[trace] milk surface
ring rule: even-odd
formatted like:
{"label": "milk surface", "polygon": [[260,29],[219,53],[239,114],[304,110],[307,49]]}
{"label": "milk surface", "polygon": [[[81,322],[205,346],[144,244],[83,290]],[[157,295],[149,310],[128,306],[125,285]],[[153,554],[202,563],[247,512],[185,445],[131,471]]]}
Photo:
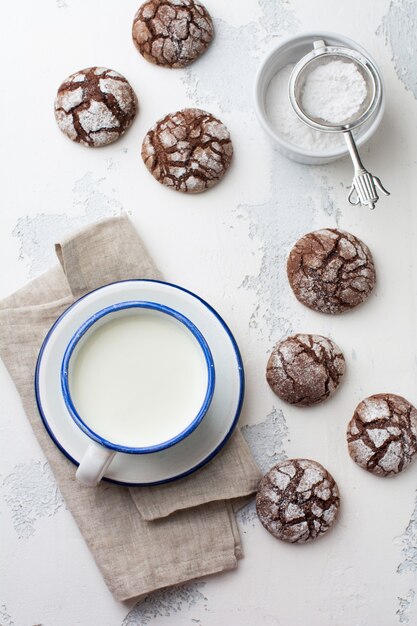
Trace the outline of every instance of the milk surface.
{"label": "milk surface", "polygon": [[113,443],[134,447],[150,446],[165,442],[185,429],[194,419],[202,406],[207,389],[208,379],[206,360],[198,341],[182,323],[167,315],[141,309],[128,311],[121,317],[115,317],[90,334],[71,359],[69,378],[70,392],[75,408],[82,419],[94,432]]}

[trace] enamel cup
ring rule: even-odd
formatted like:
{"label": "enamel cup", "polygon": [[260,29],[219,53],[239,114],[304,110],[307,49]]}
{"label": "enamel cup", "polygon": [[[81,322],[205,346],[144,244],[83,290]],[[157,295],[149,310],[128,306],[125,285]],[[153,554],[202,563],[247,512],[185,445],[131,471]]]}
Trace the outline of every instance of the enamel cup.
{"label": "enamel cup", "polygon": [[83,324],[72,337],[65,351],[61,368],[61,384],[63,397],[69,413],[77,426],[90,438],[91,442],[79,464],[76,476],[81,483],[90,486],[97,486],[116,454],[148,454],[161,451],[180,442],[197,428],[209,408],[214,391],[215,375],[213,359],[207,342],[196,326],[178,311],[158,303],[143,301],[129,301],[119,303],[98,311]]}

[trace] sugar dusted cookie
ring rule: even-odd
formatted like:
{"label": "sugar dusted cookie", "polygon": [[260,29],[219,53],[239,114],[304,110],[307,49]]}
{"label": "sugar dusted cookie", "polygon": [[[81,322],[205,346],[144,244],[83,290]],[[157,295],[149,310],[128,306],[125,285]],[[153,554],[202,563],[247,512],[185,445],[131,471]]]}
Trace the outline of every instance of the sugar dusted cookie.
{"label": "sugar dusted cookie", "polygon": [[211,18],[205,7],[199,2],[195,0],[151,0],[141,5],[135,16],[132,29],[132,37],[136,47],[146,60],[158,65],[173,68],[185,67],[197,59],[208,47],[213,37],[213,26]]}
{"label": "sugar dusted cookie", "polygon": [[266,377],[271,389],[282,399],[291,404],[307,406],[321,402],[333,394],[338,387],[345,372],[345,359],[339,347],[331,340],[320,335],[296,334],[280,341],[273,349],[267,364]]}
{"label": "sugar dusted cookie", "polygon": [[143,142],[142,149],[142,158],[147,168],[159,182],[175,190],[188,193],[199,193],[215,185],[223,178],[231,163],[233,148],[229,132],[225,125],[211,114],[199,109],[189,108],[167,115],[158,121],[148,132]]}
{"label": "sugar dusted cookie", "polygon": [[132,123],[137,111],[137,103],[135,94],[128,81],[116,71],[100,67],[91,67],[79,71],[69,76],[59,87],[55,101],[55,115],[59,128],[72,140],[86,146],[93,147],[99,147],[112,143],[125,133]]}
{"label": "sugar dusted cookie", "polygon": [[376,276],[373,259],[370,251],[364,243],[352,234],[335,229],[324,229],[307,234],[297,241],[290,253],[287,264],[287,274],[292,289],[297,299],[306,306],[316,311],[332,314],[337,314],[355,307],[367,299],[375,286]]}
{"label": "sugar dusted cookie", "polygon": [[363,468],[372,473],[382,476],[393,476],[406,468],[417,454],[417,409],[402,397],[394,394],[376,394],[363,400],[357,407],[347,429],[347,438],[349,453],[353,460]]}
{"label": "sugar dusted cookie", "polygon": [[257,514],[262,524],[274,537],[290,543],[305,543],[315,539],[329,530],[337,518],[340,502],[339,490],[335,481],[328,471],[318,462],[306,459],[290,459],[275,465],[261,480],[256,498],[256,506]]}

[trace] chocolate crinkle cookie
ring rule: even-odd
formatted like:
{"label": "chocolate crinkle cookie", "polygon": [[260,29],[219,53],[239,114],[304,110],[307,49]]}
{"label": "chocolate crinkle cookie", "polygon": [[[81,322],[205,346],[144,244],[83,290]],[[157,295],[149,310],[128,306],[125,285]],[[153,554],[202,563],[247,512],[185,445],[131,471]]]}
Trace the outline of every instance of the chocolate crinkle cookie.
{"label": "chocolate crinkle cookie", "polygon": [[331,475],[322,465],[315,461],[306,459],[290,459],[276,465],[261,479],[256,498],[256,506],[257,514],[262,524],[273,536],[284,541],[292,543],[305,543],[314,539],[326,532],[334,523],[338,514],[340,502],[339,490],[335,481]]}
{"label": "chocolate crinkle cookie", "polygon": [[338,387],[345,372],[345,359],[339,347],[331,340],[320,335],[297,334],[281,340],[274,348],[267,363],[266,377],[271,389],[282,399],[291,404],[307,406],[321,402],[333,394]]}
{"label": "chocolate crinkle cookie", "polygon": [[132,29],[132,35],[135,46],[146,60],[158,65],[173,68],[179,68],[187,66],[199,57],[208,47],[213,37],[213,26],[211,18],[205,7],[195,0],[152,0],[142,4],[135,16]]}
{"label": "chocolate crinkle cookie", "polygon": [[55,101],[55,115],[59,128],[72,140],[86,146],[93,147],[100,147],[116,141],[129,127],[132,123],[137,111],[137,103],[135,94],[129,82],[120,74],[113,70],[100,67],[91,67],[79,71],[69,76],[59,87]]}
{"label": "chocolate crinkle cookie", "polygon": [[181,192],[196,193],[201,192],[215,185],[223,178],[231,163],[233,148],[229,132],[224,124],[208,112],[193,108],[189,108],[167,115],[158,121],[148,132],[143,142],[142,149],[142,158],[147,168],[158,181],[166,186]]}
{"label": "chocolate crinkle cookie", "polygon": [[376,276],[373,259],[370,251],[364,243],[352,234],[335,229],[324,229],[307,234],[300,239],[291,250],[287,264],[287,273],[292,290],[299,301],[306,306],[314,310],[325,313],[336,314],[353,308],[367,299],[375,286]]}
{"label": "chocolate crinkle cookie", "polygon": [[364,399],[357,407],[347,429],[347,438],[349,453],[353,460],[364,469],[379,476],[393,476],[406,468],[417,454],[417,409],[402,397],[394,394],[377,394]]}

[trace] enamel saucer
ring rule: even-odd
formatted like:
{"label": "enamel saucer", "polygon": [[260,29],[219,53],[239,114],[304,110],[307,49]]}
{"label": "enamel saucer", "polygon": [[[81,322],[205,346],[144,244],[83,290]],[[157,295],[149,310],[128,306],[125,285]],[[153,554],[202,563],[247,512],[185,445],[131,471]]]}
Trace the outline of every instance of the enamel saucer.
{"label": "enamel saucer", "polygon": [[132,454],[118,453],[107,470],[104,479],[119,484],[129,486],[140,486],[164,483],[186,476],[206,464],[222,449],[236,426],[242,406],[244,393],[244,377],[242,361],[236,342],[230,330],[216,311],[196,294],[176,285],[159,281],[139,279],[113,283],[97,289],[80,298],[61,315],[47,334],[39,353],[35,375],[35,393],[40,414],[46,429],[56,445],[69,460],[78,465],[91,441],[74,422],[69,413],[62,396],[60,379],[62,359],[68,344],[76,331],[86,320],[100,310],[124,301],[143,300],[171,307],[189,319],[200,331],[210,347],[216,372],[216,383],[210,408],[197,428],[187,437],[172,447],[150,454]]}

